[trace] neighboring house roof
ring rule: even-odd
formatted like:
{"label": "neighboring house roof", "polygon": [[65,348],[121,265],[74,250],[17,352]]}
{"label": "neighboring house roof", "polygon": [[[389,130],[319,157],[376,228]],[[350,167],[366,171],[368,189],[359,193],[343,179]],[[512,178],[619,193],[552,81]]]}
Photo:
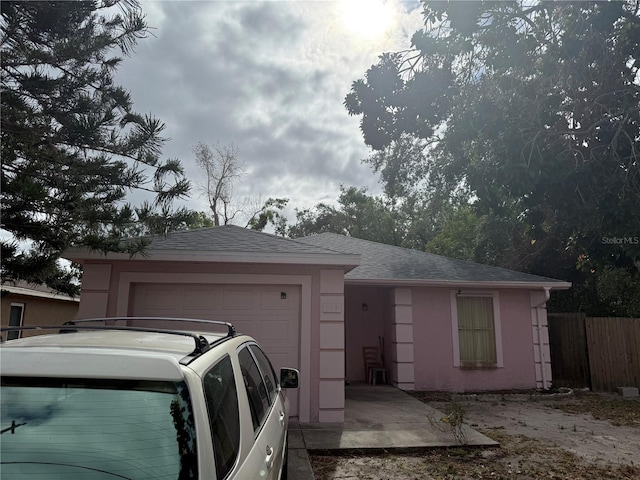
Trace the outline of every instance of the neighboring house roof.
{"label": "neighboring house roof", "polygon": [[132,258],[127,254],[92,252],[85,249],[69,249],[63,253],[64,258],[82,263],[89,259],[109,259],[165,261],[184,261],[299,264],[328,265],[343,265],[347,270],[359,265],[359,255],[340,252],[282,237],[230,225],[216,227],[197,229],[170,233],[164,236],[160,235],[147,237],[150,241],[143,255],[138,255]]}
{"label": "neighboring house roof", "polygon": [[43,285],[31,284],[24,282],[18,282],[14,283],[1,284],[0,289],[3,293],[8,292],[13,294],[58,300],[62,301],[79,302],[79,297],[72,297],[55,291]]}
{"label": "neighboring house roof", "polygon": [[298,239],[300,242],[345,253],[357,253],[361,255],[360,265],[345,275],[345,283],[354,284],[418,284],[425,285],[513,287],[530,286],[558,289],[570,288],[570,283],[558,280],[451,258],[331,233],[324,233]]}

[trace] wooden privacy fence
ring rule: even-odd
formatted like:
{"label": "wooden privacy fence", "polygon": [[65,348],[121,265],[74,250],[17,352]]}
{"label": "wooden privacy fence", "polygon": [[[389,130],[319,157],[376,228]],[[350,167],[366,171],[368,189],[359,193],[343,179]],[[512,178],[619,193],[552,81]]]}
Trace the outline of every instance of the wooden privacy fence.
{"label": "wooden privacy fence", "polygon": [[553,384],[557,386],[564,386],[572,388],[591,388],[591,383],[587,345],[584,314],[576,313],[569,313],[555,314],[547,313]]}
{"label": "wooden privacy fence", "polygon": [[548,317],[551,360],[554,385],[576,388],[589,388],[594,391],[615,391],[618,387],[629,386],[640,387],[640,318],[588,317],[581,313],[561,314],[548,313]]}

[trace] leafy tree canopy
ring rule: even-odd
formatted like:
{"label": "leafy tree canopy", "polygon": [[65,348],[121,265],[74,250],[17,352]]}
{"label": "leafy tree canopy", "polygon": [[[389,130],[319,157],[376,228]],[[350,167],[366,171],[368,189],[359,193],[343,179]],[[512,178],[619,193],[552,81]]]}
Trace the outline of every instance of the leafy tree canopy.
{"label": "leafy tree canopy", "polygon": [[[409,51],[385,54],[352,87],[344,102],[349,114],[361,116],[361,129],[366,143],[379,152],[388,152],[409,137],[424,149],[410,161],[387,155],[376,166],[381,172],[407,169],[403,178],[421,178],[444,193],[465,191],[481,224],[464,217],[464,210],[458,218],[478,229],[486,221],[512,225],[513,229],[493,231],[510,239],[508,255],[527,257],[520,269],[579,282],[584,281],[583,259],[588,259],[589,271],[604,272],[606,266],[636,274],[633,263],[640,269],[640,246],[632,240],[640,235],[640,3],[636,0],[609,2],[516,1],[422,2],[425,28],[415,33]],[[626,239],[619,243],[606,243],[603,238]]]}
{"label": "leafy tree canopy", "polygon": [[173,209],[167,206],[158,209],[148,202],[143,202],[141,206],[135,208],[136,220],[138,220],[122,233],[128,238],[153,235],[165,235],[171,232],[188,230],[192,229],[214,227],[214,220],[208,216],[206,212],[189,210],[185,207]]}
{"label": "leafy tree canopy", "polygon": [[321,203],[310,209],[296,210],[296,223],[289,226],[286,230],[288,236],[295,238],[321,233],[335,233],[372,241],[422,250],[434,234],[437,220],[436,202],[430,202],[420,195],[414,195],[399,199],[393,199],[386,195],[370,195],[365,188],[347,187],[342,186],[336,206]]}
{"label": "leafy tree canopy", "polygon": [[342,185],[337,207],[320,203],[314,209],[296,210],[296,223],[289,228],[288,233],[290,237],[297,238],[318,233],[336,233],[384,243],[396,244],[394,237],[394,227],[390,212],[379,198],[368,195],[365,188],[360,189],[353,187],[346,188]]}
{"label": "leafy tree canopy", "polygon": [[269,224],[273,225],[275,233],[278,235],[285,236],[287,229],[287,218],[281,213],[290,200],[286,198],[270,198],[263,203],[259,210],[253,213],[246,226],[252,230],[263,231]]}
{"label": "leafy tree canopy", "polygon": [[[167,214],[172,200],[186,195],[189,187],[178,159],[161,160],[163,123],[150,115],[141,115],[134,112],[129,92],[114,83],[113,74],[124,56],[131,54],[138,40],[148,35],[148,28],[136,0],[98,0],[94,1],[26,2],[2,1],[1,6],[1,82],[2,228],[11,233],[15,242],[2,240],[2,281],[19,280],[45,284],[61,290],[73,291],[68,271],[58,268],[59,253],[71,245],[106,251],[140,251],[144,244],[121,245],[120,239],[137,220],[135,209],[126,203],[126,195],[134,190],[148,192],[154,197],[151,207]],[[28,243],[32,247],[28,253],[22,253],[16,242]]]}

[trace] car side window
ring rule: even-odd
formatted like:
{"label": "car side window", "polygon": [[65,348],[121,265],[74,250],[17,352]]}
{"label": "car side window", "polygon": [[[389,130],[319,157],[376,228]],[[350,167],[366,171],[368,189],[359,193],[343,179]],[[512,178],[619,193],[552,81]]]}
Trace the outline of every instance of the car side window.
{"label": "car side window", "polygon": [[230,357],[227,355],[205,374],[203,383],[214,448],[217,478],[224,480],[232,469],[238,455],[240,442],[240,420],[236,384]]}
{"label": "car side window", "polygon": [[261,348],[256,345],[251,345],[250,348],[256,359],[259,365],[266,388],[271,403],[275,402],[274,399],[277,394],[278,383],[277,382],[275,373],[270,361],[261,349]]}
{"label": "car side window", "polygon": [[247,394],[249,400],[250,408],[254,429],[254,431],[258,430],[265,418],[269,410],[269,398],[265,384],[262,379],[260,371],[252,355],[247,347],[243,347],[238,354],[239,361]]}

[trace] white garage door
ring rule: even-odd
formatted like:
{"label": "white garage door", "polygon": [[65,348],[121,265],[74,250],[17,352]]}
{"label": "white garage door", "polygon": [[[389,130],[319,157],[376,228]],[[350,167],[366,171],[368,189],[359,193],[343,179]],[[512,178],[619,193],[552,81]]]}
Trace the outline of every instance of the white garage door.
{"label": "white garage door", "polygon": [[[282,367],[300,368],[299,352],[300,288],[296,286],[177,284],[150,284],[146,283],[133,285],[131,316],[197,318],[231,322],[239,333],[244,333],[256,338],[268,355],[277,372]],[[291,416],[298,416],[298,390],[288,392],[291,405]]]}

